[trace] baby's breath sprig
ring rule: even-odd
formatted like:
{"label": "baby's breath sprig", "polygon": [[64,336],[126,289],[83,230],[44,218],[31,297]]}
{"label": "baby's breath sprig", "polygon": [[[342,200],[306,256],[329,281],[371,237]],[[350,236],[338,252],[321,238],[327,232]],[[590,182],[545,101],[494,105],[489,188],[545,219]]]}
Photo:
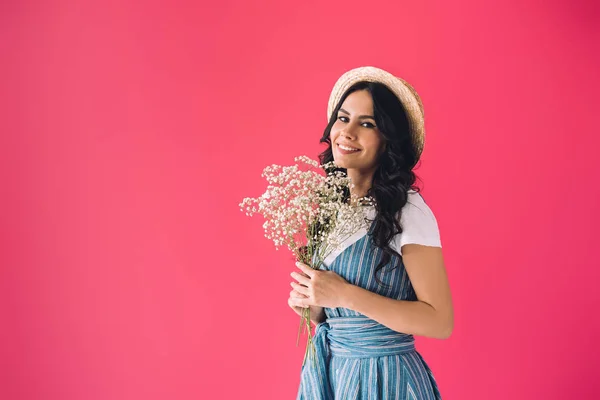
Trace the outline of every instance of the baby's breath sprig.
{"label": "baby's breath sprig", "polygon": [[[265,220],[263,226],[265,237],[273,241],[277,250],[285,246],[294,253],[296,260],[319,270],[329,254],[339,248],[345,239],[367,225],[363,209],[359,206],[366,200],[372,202],[372,198],[362,198],[363,202],[346,202],[346,193],[350,193],[353,186],[349,177],[332,162],[321,165],[317,161],[305,156],[299,156],[293,159],[307,167],[305,171],[298,164],[289,166],[270,165],[263,169],[262,176],[269,182],[266,190],[259,198],[244,198],[239,206],[247,215],[262,214]],[[310,308],[303,309],[298,335],[303,326],[308,332],[308,344],[303,363],[310,349],[314,350],[312,339],[310,321]]]}

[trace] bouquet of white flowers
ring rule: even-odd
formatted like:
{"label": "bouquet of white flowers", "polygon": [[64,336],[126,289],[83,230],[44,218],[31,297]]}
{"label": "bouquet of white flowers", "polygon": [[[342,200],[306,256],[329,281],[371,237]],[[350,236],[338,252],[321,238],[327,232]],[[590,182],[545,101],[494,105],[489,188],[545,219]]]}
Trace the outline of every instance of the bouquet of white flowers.
{"label": "bouquet of white flowers", "polygon": [[[239,207],[250,216],[256,213],[263,215],[265,219],[263,226],[266,238],[273,240],[276,247],[286,246],[294,253],[296,260],[318,270],[329,254],[340,246],[343,241],[360,229],[368,225],[362,208],[353,201],[349,203],[345,201],[353,186],[348,176],[337,169],[333,162],[323,165],[305,156],[299,156],[294,159],[310,167],[305,171],[300,169],[299,165],[287,166],[272,165],[265,168],[262,174],[269,184],[265,192],[259,198],[244,198]],[[306,308],[302,312],[296,346],[303,326],[308,332],[308,343],[303,362],[303,366],[310,348],[314,354],[310,321],[310,309]],[[373,204],[373,198],[364,198],[360,200]]]}

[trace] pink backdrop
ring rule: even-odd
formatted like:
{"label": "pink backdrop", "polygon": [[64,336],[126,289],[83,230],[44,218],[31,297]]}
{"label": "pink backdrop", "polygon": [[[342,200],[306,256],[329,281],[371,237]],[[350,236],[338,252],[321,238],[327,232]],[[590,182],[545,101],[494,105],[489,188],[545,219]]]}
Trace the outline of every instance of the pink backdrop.
{"label": "pink backdrop", "polygon": [[598,90],[598,10],[596,2],[510,0],[499,3],[459,0],[421,2],[341,1],[269,2],[229,1],[207,2],[5,2],[0,6],[2,230],[0,399],[294,399],[305,345],[295,346],[299,317],[287,306],[293,264],[289,252],[278,251],[262,236],[261,217],[247,218],[237,207],[243,197],[260,195],[266,184],[259,174],[268,163],[291,164],[295,155],[317,156],[329,92],[339,74],[358,65],[375,65],[398,74],[416,87],[425,105],[427,139],[419,175],[423,181],[423,193],[438,218],[455,304],[455,331],[447,341],[417,337],[417,347],[432,368],[445,399],[588,399],[600,391],[598,261],[595,229],[600,223]]}

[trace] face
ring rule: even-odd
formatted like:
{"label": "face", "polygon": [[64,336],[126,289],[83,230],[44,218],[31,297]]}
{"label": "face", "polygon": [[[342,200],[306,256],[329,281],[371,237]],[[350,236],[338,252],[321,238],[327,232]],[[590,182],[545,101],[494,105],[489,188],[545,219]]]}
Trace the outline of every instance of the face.
{"label": "face", "polygon": [[376,169],[379,156],[384,151],[384,139],[376,125],[373,112],[373,102],[370,93],[364,89],[352,93],[346,97],[337,115],[337,119],[332,127],[330,135],[334,160],[338,166],[361,173],[371,173]]}

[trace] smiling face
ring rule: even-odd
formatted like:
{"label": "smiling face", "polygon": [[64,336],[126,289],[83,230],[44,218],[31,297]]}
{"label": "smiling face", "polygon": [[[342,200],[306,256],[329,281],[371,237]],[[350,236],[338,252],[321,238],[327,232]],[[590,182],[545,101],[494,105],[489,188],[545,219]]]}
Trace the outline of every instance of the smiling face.
{"label": "smiling face", "polygon": [[366,90],[358,90],[348,95],[342,104],[330,132],[332,151],[335,163],[340,167],[348,169],[349,175],[358,173],[362,175],[373,174],[377,166],[379,157],[384,149],[384,138],[378,129],[374,117],[372,95]]}

